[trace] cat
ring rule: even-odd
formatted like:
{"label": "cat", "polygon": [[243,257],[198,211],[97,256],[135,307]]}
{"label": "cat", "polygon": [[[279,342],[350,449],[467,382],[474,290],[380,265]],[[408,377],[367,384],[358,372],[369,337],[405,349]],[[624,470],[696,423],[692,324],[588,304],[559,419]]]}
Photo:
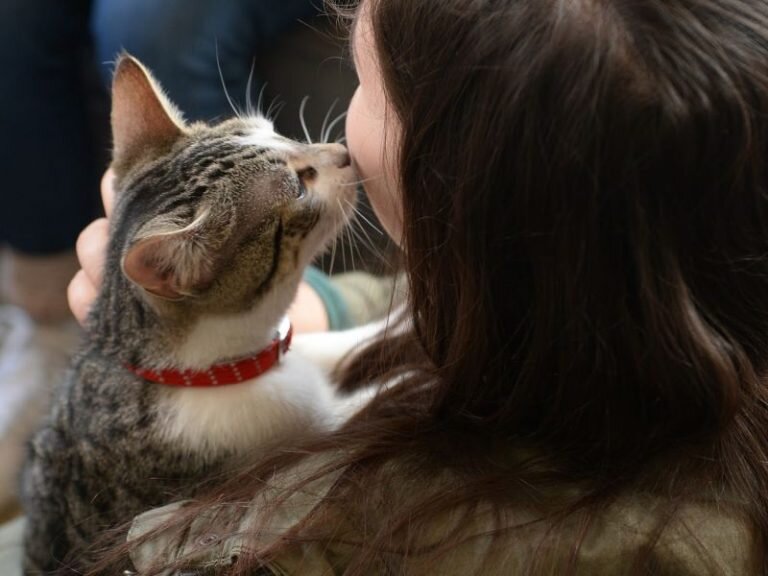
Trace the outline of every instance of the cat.
{"label": "cat", "polygon": [[[117,62],[113,85],[112,130],[116,201],[101,292],[88,319],[84,340],[66,379],[57,388],[49,416],[30,443],[22,480],[22,500],[28,519],[25,537],[25,574],[43,574],[62,569],[77,571],[69,552],[87,548],[104,529],[130,521],[135,515],[176,498],[255,448],[336,423],[332,390],[324,373],[300,355],[285,351],[289,334],[277,332],[299,285],[303,269],[352,216],[356,194],[355,177],[347,150],[340,144],[305,145],[279,136],[264,117],[237,117],[212,126],[201,123],[186,124],[144,65],[125,54]],[[239,360],[264,350],[272,351],[277,363],[258,377],[231,385],[217,381],[246,367]],[[168,386],[156,380],[180,378],[182,386]],[[201,377],[209,387],[183,386]]]}

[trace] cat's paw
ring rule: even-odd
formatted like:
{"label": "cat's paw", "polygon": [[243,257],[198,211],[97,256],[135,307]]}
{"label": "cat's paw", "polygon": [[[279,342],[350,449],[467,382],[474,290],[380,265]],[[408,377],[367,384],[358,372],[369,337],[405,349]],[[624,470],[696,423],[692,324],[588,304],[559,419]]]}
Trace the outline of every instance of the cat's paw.
{"label": "cat's paw", "polygon": [[361,349],[377,335],[381,332],[382,322],[378,322],[345,331],[295,334],[291,347],[293,351],[297,352],[306,358],[328,375],[332,374],[342,360],[352,353]]}

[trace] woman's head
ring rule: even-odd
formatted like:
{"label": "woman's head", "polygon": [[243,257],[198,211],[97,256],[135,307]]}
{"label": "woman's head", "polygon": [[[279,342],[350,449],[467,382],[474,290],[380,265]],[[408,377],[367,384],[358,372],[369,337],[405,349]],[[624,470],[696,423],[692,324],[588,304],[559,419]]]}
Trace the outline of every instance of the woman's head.
{"label": "woman's head", "polygon": [[[765,200],[768,114],[768,5],[758,1],[673,0],[582,2],[364,0],[353,40],[363,83],[352,108],[375,110],[379,129],[366,134],[370,142],[389,126],[373,157],[389,159],[383,186],[368,188],[378,209],[386,199],[403,221],[393,227],[406,253],[416,332],[440,379],[435,410],[445,418],[478,422],[615,455],[643,445],[650,449],[670,439],[713,433],[735,413],[768,357],[768,205]],[[360,140],[352,123],[349,136],[353,155]]]}
{"label": "woman's head", "polygon": [[[402,376],[339,432],[304,448],[330,457],[328,470],[344,472],[333,488],[348,516],[376,508],[376,524],[365,517],[361,548],[391,557],[402,535],[463,506],[506,503],[523,493],[532,507],[539,488],[574,480],[584,496],[576,503],[596,512],[627,486],[662,495],[673,513],[679,498],[697,498],[718,507],[720,498],[742,504],[756,527],[761,565],[768,565],[768,396],[765,384],[768,356],[768,2],[756,0],[364,0],[355,32],[355,51],[363,82],[350,111],[348,141],[375,208],[404,250],[414,333],[380,342],[354,359],[344,377],[347,388]],[[409,477],[437,478],[448,465],[460,468],[462,482],[435,500],[426,496],[409,509],[387,508],[377,497],[399,487],[367,481],[389,463],[410,455]],[[519,444],[546,462],[534,471],[517,461]],[[555,549],[569,548],[573,573],[580,541],[555,542],[558,532],[551,532]],[[269,461],[250,469],[247,478],[261,478],[275,469]],[[368,574],[363,553],[351,573]],[[231,497],[245,499],[252,484]]]}

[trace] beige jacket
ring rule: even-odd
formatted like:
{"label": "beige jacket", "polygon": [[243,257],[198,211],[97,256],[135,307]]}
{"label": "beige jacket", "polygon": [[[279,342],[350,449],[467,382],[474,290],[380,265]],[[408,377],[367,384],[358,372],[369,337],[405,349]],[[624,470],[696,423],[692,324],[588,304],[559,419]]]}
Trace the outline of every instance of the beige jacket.
{"label": "beige jacket", "polygon": [[[654,537],[660,514],[660,501],[650,496],[632,495],[619,500],[587,524],[574,520],[550,530],[524,509],[500,512],[479,506],[469,520],[457,514],[445,518],[422,533],[423,545],[439,544],[447,535],[459,532],[469,538],[446,554],[414,554],[405,560],[401,556],[381,558],[380,574],[437,575],[454,576],[531,574],[553,576],[569,573],[581,576],[614,576],[628,574],[636,557]],[[703,504],[689,503],[681,508],[661,534],[655,547],[644,556],[651,571],[640,573],[666,576],[752,576],[759,572],[749,565],[753,541],[747,522],[735,513]],[[247,549],[264,503],[277,493],[274,488],[246,505],[246,514],[242,514],[243,506],[219,506],[196,519],[188,534],[162,533],[147,540],[134,551],[132,559],[138,572],[147,571],[156,563],[183,558],[190,574],[208,574],[228,564]],[[296,544],[267,566],[276,575],[324,576],[342,574],[353,558],[356,548],[347,544]],[[292,527],[323,501],[333,477],[319,485],[315,483],[287,501],[259,534],[262,542],[268,542]],[[133,542],[148,534],[186,504],[178,503],[145,513],[135,519],[128,538]],[[359,538],[361,523],[332,513],[323,515],[327,532],[346,542]],[[406,483],[396,495],[388,494],[390,507],[401,505],[419,489]],[[517,528],[503,531],[494,537],[488,535],[496,519],[501,517]],[[368,509],[365,514],[366,525],[376,524],[376,512]],[[577,556],[573,554],[573,542],[583,538]],[[437,490],[446,489],[445,479],[433,482]]]}

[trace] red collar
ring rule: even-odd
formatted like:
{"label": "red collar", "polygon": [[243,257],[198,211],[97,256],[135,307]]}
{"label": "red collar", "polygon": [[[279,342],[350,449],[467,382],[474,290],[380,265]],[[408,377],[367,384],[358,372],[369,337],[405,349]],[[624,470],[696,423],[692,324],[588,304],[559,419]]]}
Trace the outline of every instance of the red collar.
{"label": "red collar", "polygon": [[278,334],[266,348],[255,354],[241,359],[214,365],[206,370],[176,370],[172,369],[158,370],[145,369],[129,365],[125,365],[129,370],[148,381],[175,387],[213,387],[237,384],[257,377],[265,373],[275,365],[279,363],[281,355],[289,350],[292,337],[292,326],[286,317],[281,323],[278,329]]}

